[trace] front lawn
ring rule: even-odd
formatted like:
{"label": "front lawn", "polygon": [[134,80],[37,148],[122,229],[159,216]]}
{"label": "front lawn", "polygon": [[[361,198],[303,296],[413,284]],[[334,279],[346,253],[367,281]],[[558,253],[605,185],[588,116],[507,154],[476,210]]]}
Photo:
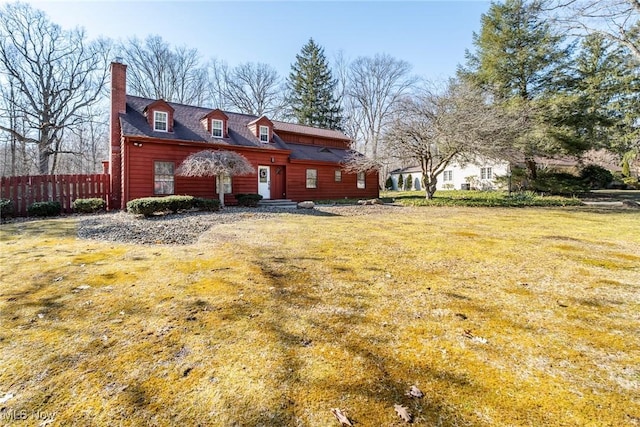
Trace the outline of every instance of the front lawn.
{"label": "front lawn", "polygon": [[[330,409],[341,408],[357,426],[403,426],[393,404],[406,406],[419,426],[625,426],[640,425],[640,335],[637,328],[640,309],[640,216],[636,211],[598,212],[569,209],[406,208],[391,205],[374,214],[357,216],[315,216],[290,214],[261,220],[249,218],[211,227],[197,244],[186,246],[146,246],[77,239],[76,218],[3,224],[0,230],[0,415],[4,425],[40,425],[47,414],[56,426],[150,425],[165,426],[339,426]],[[421,400],[404,395],[413,384],[425,393]]]}

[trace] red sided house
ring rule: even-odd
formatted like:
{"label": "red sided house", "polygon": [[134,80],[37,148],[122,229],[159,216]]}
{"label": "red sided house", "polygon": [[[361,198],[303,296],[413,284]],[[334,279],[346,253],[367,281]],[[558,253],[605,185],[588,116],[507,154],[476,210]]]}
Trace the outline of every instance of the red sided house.
{"label": "red sided house", "polygon": [[350,139],[340,132],[269,120],[266,116],[259,117],[126,95],[126,64],[111,63],[111,138],[109,170],[112,182],[112,208],[124,208],[127,202],[137,198],[175,194],[211,198],[217,198],[216,177],[185,177],[176,175],[176,170],[188,155],[205,150],[231,150],[243,155],[250,161],[256,172],[252,175],[222,178],[226,203],[235,204],[234,193],[259,193],[266,199],[290,199],[294,201],[348,198],[378,198],[378,172],[348,173],[342,168],[350,152]]}

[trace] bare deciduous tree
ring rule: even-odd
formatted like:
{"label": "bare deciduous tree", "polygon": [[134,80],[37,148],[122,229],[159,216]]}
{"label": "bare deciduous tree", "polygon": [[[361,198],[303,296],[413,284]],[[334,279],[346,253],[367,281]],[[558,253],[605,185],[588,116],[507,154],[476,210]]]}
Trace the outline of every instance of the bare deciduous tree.
{"label": "bare deciduous tree", "polygon": [[[186,158],[177,170],[177,175],[195,177],[216,176],[220,177],[227,176],[231,176],[229,177],[253,174],[255,170],[249,161],[242,155],[232,151],[218,151],[206,150],[192,154]],[[221,206],[224,206],[224,189],[222,183],[222,178],[218,187],[218,193]]]}
{"label": "bare deciduous tree", "polygon": [[278,120],[283,118],[285,105],[283,93],[284,93],[283,82],[277,71],[272,66],[262,63],[246,63],[230,68],[226,62],[215,59],[209,63],[209,71],[208,84],[210,95],[215,107],[258,116],[265,115],[272,119]]}
{"label": "bare deciduous tree", "polygon": [[268,64],[260,63],[245,63],[235,67],[226,73],[224,93],[228,103],[239,112],[259,116],[266,115],[273,119],[280,118],[284,105],[282,81],[275,69]]}
{"label": "bare deciduous tree", "polygon": [[120,46],[124,62],[130,65],[127,80],[130,92],[139,96],[192,105],[203,106],[211,104],[207,94],[207,68],[201,64],[200,57],[197,49],[189,49],[185,47],[172,47],[158,35],[147,37],[144,42],[136,38],[132,38],[127,43]]}
{"label": "bare deciduous tree", "polygon": [[383,131],[393,115],[394,109],[405,94],[411,90],[418,80],[410,75],[411,67],[406,61],[398,60],[388,55],[377,55],[373,57],[361,57],[352,62],[349,71],[347,95],[351,117],[357,124],[352,126],[357,135],[352,135],[357,141],[361,141],[362,147],[357,147],[375,160],[378,156],[378,149]]}
{"label": "bare deciduous tree", "polygon": [[504,154],[497,151],[516,135],[519,124],[503,110],[489,102],[481,92],[467,84],[451,80],[443,91],[427,89],[414,96],[404,98],[396,112],[394,121],[385,136],[385,140],[392,152],[399,160],[419,163],[421,167],[426,198],[431,199],[435,192],[438,177],[453,160],[463,163],[475,160],[479,157],[494,158]]}
{"label": "bare deciduous tree", "polygon": [[640,61],[640,0],[542,0],[544,8],[554,21],[575,34],[579,36],[596,33],[625,46],[631,51],[638,61]]}
{"label": "bare deciduous tree", "polygon": [[[11,104],[14,117],[21,117],[24,128],[17,126],[9,120],[10,114],[2,114],[0,121],[0,130],[9,133],[20,143],[37,145],[38,155],[38,171],[42,174],[49,173],[50,159],[61,153],[60,142],[64,131],[75,127],[84,120],[83,112],[89,106],[95,103],[107,78],[107,59],[110,49],[109,43],[103,40],[88,42],[82,29],[76,29],[68,31],[49,21],[45,14],[24,3],[13,3],[0,9],[0,80],[3,85],[12,83],[15,93],[12,101],[5,99],[3,103],[4,108]],[[7,91],[2,91],[1,96],[6,96]]]}

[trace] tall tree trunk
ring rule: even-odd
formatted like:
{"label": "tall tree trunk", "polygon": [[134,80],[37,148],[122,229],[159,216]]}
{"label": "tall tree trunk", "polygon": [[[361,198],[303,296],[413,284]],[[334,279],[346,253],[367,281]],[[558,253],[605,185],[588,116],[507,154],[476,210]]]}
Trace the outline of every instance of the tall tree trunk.
{"label": "tall tree trunk", "polygon": [[532,158],[526,158],[525,161],[528,172],[529,177],[532,181],[533,180],[537,179],[537,168],[535,160]]}

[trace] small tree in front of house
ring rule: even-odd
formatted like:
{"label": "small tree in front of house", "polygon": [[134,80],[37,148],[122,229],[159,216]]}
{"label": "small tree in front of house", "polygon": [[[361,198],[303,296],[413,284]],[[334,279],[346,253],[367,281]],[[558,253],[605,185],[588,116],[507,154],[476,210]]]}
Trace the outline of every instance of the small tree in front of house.
{"label": "small tree in front of house", "polygon": [[221,206],[224,206],[224,190],[223,177],[228,176],[232,177],[255,173],[255,170],[249,161],[243,156],[235,152],[219,150],[219,151],[206,150],[192,154],[186,158],[177,170],[177,174],[181,176],[194,177],[219,176],[218,194]]}
{"label": "small tree in front of house", "polygon": [[399,174],[397,184],[397,189],[398,191],[402,191],[404,187],[404,182],[403,175],[401,174]]}
{"label": "small tree in front of house", "polygon": [[389,191],[389,190],[393,190],[393,181],[390,175],[385,182],[385,189]]}
{"label": "small tree in front of house", "polygon": [[411,174],[410,173],[405,181],[405,184],[404,188],[406,191],[410,191],[412,189],[412,185],[413,179]]}

